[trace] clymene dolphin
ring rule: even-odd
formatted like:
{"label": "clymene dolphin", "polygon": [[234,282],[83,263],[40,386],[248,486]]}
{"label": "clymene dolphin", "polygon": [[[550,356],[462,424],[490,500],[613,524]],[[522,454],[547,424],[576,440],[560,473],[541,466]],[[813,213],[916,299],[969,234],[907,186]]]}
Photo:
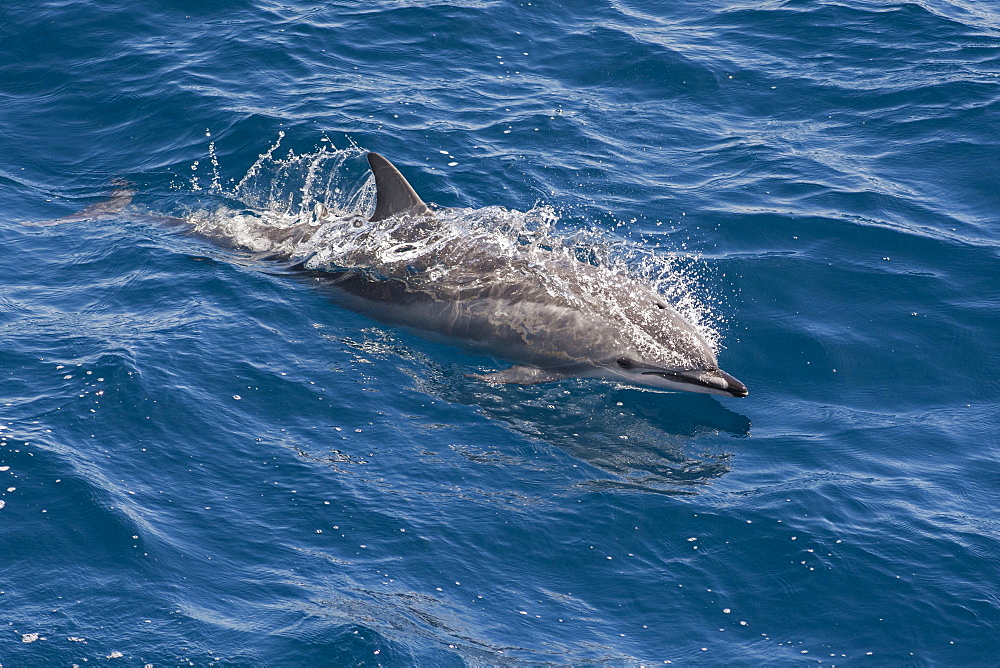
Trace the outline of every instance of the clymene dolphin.
{"label": "clymene dolphin", "polygon": [[[516,363],[513,367],[476,377],[494,383],[536,384],[571,377],[600,377],[637,385],[739,397],[748,396],[747,386],[719,368],[714,352],[704,337],[651,287],[607,269],[536,248],[530,258],[492,253],[490,248],[454,238],[407,264],[405,273],[388,277],[365,271],[328,272],[326,278],[340,294],[345,305],[387,322],[406,326],[430,338],[439,339]],[[404,253],[409,243],[435,233],[433,214],[394,165],[374,151],[367,156],[376,184],[376,206],[371,223],[393,218],[405,221],[393,231]],[[445,280],[423,276],[439,266],[450,268]]]}
{"label": "clymene dolphin", "polygon": [[[308,271],[302,248],[321,254],[327,212],[320,206],[319,221],[312,219],[286,227],[267,227],[263,233],[275,250],[268,259],[296,261],[292,269],[304,271],[331,286],[335,299],[347,307],[388,323],[404,326],[428,337],[516,363],[510,368],[474,377],[493,383],[537,384],[572,377],[600,377],[639,386],[739,397],[749,394],[745,384],[720,369],[713,349],[699,331],[649,285],[603,267],[546,248],[496,247],[477,239],[446,233],[437,213],[431,211],[393,164],[374,151],[366,155],[376,184],[375,212],[367,221],[332,221],[338,230],[361,228],[351,248],[337,257],[335,267],[321,271]],[[119,188],[112,200],[55,222],[103,215],[128,203],[132,192]],[[194,218],[183,221],[212,238],[241,245],[228,231],[203,228]],[[384,235],[372,243],[364,235]]]}

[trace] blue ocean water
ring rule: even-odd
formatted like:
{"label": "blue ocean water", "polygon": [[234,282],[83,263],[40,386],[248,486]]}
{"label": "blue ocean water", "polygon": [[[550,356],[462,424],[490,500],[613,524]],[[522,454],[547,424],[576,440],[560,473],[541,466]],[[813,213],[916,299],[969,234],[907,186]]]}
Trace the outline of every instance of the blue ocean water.
{"label": "blue ocean water", "polygon": [[[0,379],[0,665],[316,665],[679,664],[990,665],[1000,660],[1000,353],[1000,10],[986,0],[701,2],[391,1],[87,2],[9,0],[0,4]],[[426,200],[440,206],[550,212],[555,235],[587,234],[600,247],[626,246],[675,268],[673,301],[698,313],[721,340],[719,363],[751,388],[747,399],[646,391],[583,378],[536,386],[492,386],[467,375],[501,366],[340,308],[311,282],[265,270],[249,256],[156,220],[156,216],[207,216],[217,223],[266,211],[299,212],[312,197],[363,196],[357,164],[329,158],[369,150],[389,156]],[[121,179],[137,190],[133,204],[116,214],[48,226],[22,224],[64,217],[103,200]]]}

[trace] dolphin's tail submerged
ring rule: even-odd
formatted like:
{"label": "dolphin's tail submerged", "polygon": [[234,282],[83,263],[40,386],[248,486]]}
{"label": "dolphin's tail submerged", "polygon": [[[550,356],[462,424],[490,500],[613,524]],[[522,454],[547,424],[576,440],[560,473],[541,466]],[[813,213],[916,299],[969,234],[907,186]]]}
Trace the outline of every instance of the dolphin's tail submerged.
{"label": "dolphin's tail submerged", "polygon": [[124,179],[114,179],[111,184],[116,187],[111,193],[108,199],[95,203],[76,213],[56,219],[32,222],[26,221],[21,224],[32,226],[47,226],[79,221],[97,219],[117,214],[130,204],[136,191],[133,184]]}

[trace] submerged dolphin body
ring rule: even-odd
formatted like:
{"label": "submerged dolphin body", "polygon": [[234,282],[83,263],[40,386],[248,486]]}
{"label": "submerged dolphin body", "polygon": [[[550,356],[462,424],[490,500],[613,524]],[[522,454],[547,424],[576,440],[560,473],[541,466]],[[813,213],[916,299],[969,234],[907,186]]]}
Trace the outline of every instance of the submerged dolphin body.
{"label": "submerged dolphin body", "polygon": [[[714,352],[704,337],[651,287],[601,267],[571,259],[551,251],[535,250],[529,258],[497,253],[472,241],[453,239],[409,261],[403,274],[385,276],[362,271],[323,272],[346,306],[386,322],[402,325],[428,337],[518,363],[511,368],[476,377],[491,383],[537,384],[569,377],[600,377],[636,385],[738,397],[748,396],[747,386],[719,368]],[[433,214],[393,164],[377,153],[367,154],[376,184],[376,207],[370,223],[391,219],[403,221],[392,232],[403,254],[416,242],[436,233]],[[446,279],[434,279],[434,268],[448,267]]]}

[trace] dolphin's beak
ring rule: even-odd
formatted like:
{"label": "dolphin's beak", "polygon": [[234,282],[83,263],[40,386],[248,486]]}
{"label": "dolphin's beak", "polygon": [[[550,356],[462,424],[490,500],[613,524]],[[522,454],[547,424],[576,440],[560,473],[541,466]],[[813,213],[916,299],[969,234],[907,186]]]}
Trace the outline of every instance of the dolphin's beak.
{"label": "dolphin's beak", "polygon": [[654,371],[642,371],[642,375],[657,375],[674,382],[685,383],[706,388],[712,393],[737,397],[745,397],[749,394],[747,387],[739,380],[718,368],[711,371],[663,369]]}
{"label": "dolphin's beak", "polygon": [[719,369],[719,374],[728,384],[726,391],[735,397],[745,397],[749,394],[746,385],[731,375]]}

